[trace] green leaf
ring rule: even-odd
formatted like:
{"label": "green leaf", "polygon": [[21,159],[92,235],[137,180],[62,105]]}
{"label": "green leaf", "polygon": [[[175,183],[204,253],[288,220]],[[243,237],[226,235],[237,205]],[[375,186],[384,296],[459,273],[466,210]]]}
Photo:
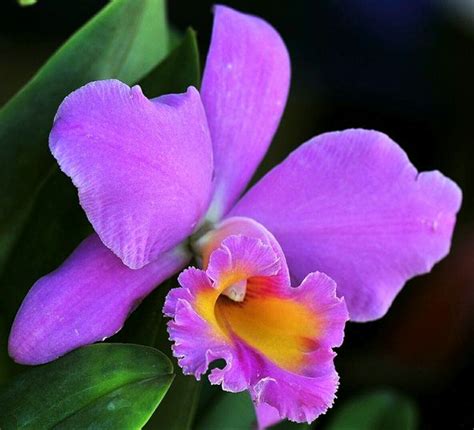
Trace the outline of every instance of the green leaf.
{"label": "green leaf", "polygon": [[138,381],[117,389],[111,393],[97,400],[97,401],[55,425],[55,430],[86,429],[109,429],[114,430],[118,428],[133,429],[137,429],[142,428],[164,396],[168,387],[171,383],[171,379],[168,381],[161,378],[154,378],[148,380]]}
{"label": "green leaf", "polygon": [[161,63],[142,80],[139,83],[142,88],[144,93],[149,97],[154,97],[165,94],[185,92],[188,87],[191,86],[200,87],[200,65],[199,54],[195,31],[189,28],[178,45],[162,63]]}
{"label": "green leaf", "polygon": [[0,426],[1,430],[54,428],[69,429],[75,428],[86,429],[139,429],[145,424],[166,393],[173,379],[172,365],[169,359],[157,350],[144,346],[125,344],[97,344],[79,349],[51,363],[31,369],[17,377],[0,395]]}
{"label": "green leaf", "polygon": [[22,227],[38,188],[50,171],[53,161],[48,150],[47,140],[56,110],[65,96],[89,81],[110,78],[117,78],[129,84],[134,83],[150,72],[164,57],[168,51],[169,36],[165,18],[164,0],[114,0],[67,41],[33,78],[0,112],[0,182],[2,183],[0,221],[0,270],[4,264],[7,256]]}
{"label": "green leaf", "polygon": [[413,402],[405,397],[392,391],[384,390],[374,392],[359,396],[341,405],[336,405],[334,409],[332,420],[327,428],[330,430],[413,430],[417,428],[417,413],[416,408]]}
{"label": "green leaf", "polygon": [[36,4],[37,0],[18,0],[18,4],[21,6],[30,6]]}
{"label": "green leaf", "polygon": [[195,429],[200,430],[216,429],[225,430],[247,430],[253,428],[256,421],[255,409],[248,392],[235,393],[229,393],[223,392],[216,401],[209,404],[207,411],[199,421]]}

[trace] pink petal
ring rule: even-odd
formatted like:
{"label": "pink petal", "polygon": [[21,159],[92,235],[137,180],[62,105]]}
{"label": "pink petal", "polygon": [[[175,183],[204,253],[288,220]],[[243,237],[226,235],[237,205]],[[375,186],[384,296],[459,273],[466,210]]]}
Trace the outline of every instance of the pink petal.
{"label": "pink petal", "polygon": [[281,420],[279,412],[276,408],[272,407],[265,403],[261,403],[255,407],[256,415],[257,418],[258,430],[265,430],[270,427],[280,422]]}
{"label": "pink petal", "polygon": [[[344,301],[336,297],[336,284],[323,273],[310,273],[298,288],[291,288],[275,271],[267,272],[268,262],[278,260],[278,256],[270,246],[259,239],[242,236],[229,236],[212,255],[207,272],[190,267],[179,276],[181,287],[170,291],[165,304],[165,314],[172,318],[168,327],[174,353],[185,374],[192,374],[199,379],[214,360],[223,359],[226,367],[213,369],[208,377],[212,384],[220,384],[225,391],[238,392],[248,389],[256,405],[268,409],[275,408],[277,415],[259,417],[266,426],[270,420],[287,418],[299,422],[312,421],[332,405],[338,384],[338,376],[334,369],[332,348],[340,345],[343,339],[344,326],[348,316]],[[242,267],[246,267],[247,292],[244,300],[234,301],[224,296],[228,282],[232,283],[242,275]],[[250,273],[252,267],[256,272]]]}
{"label": "pink petal", "polygon": [[308,377],[288,372],[267,361],[256,360],[256,364],[260,361],[259,373],[268,375],[251,388],[251,394],[257,404],[263,402],[277,409],[282,419],[289,419],[290,421],[311,423],[319,416],[325,413],[333,404],[339,383],[339,377],[333,366],[334,355],[327,351],[321,351],[319,358],[319,364],[325,368],[325,372],[315,377]]}
{"label": "pink petal", "polygon": [[287,98],[290,76],[290,63],[286,48],[278,33],[266,22],[256,17],[240,13],[228,7],[216,6],[213,32],[202,84],[202,98],[206,112],[213,143],[215,171],[215,193],[209,216],[216,220],[229,210],[244,189],[264,155],[278,126]]}
{"label": "pink petal", "polygon": [[270,247],[262,241],[251,237],[239,235],[226,238],[212,254],[206,272],[209,278],[218,284],[221,278],[231,272],[243,274],[247,278],[251,276],[275,276],[280,272],[281,261],[278,255],[273,252],[268,252]]}
{"label": "pink petal", "polygon": [[348,130],[343,132],[327,133],[310,140],[269,173],[247,193],[232,211],[231,215],[248,216],[258,221],[271,231],[282,246],[288,261],[290,273],[299,281],[309,272],[317,270],[325,272],[337,282],[339,296],[344,296],[352,319],[358,321],[372,320],[383,316],[406,281],[412,277],[430,271],[433,265],[448,254],[456,215],[461,203],[461,192],[455,183],[437,171],[418,173],[401,148],[384,134],[375,131],[359,130]]}
{"label": "pink petal", "polygon": [[[270,246],[280,263],[278,276],[281,278],[279,282],[285,285],[290,283],[288,268],[286,263],[286,259],[280,245],[272,234],[264,227],[253,219],[242,217],[231,217],[215,225],[213,229],[197,240],[193,245],[196,254],[202,266],[207,270],[211,254],[220,247],[225,240],[230,236],[240,235],[249,238],[258,239],[266,245]],[[228,250],[224,253],[228,254]],[[253,259],[249,260],[253,263]],[[243,252],[246,252],[245,247]]]}
{"label": "pink petal", "polygon": [[103,340],[119,331],[129,314],[145,296],[163,281],[178,271],[188,262],[190,258],[186,252],[178,248],[160,256],[156,261],[138,270],[133,270],[124,265],[110,250],[103,245],[97,235],[92,235],[84,241],[58,269],[38,280],[27,295],[15,319],[9,341],[9,352],[13,359],[19,363],[34,365],[48,362],[78,347]]}
{"label": "pink petal", "polygon": [[142,93],[139,87],[130,88],[119,81],[110,80],[90,83],[69,95],[59,108],[50,137],[50,147],[62,170],[71,177],[79,192],[81,204],[100,238],[130,268],[140,268],[180,242],[192,232],[206,210],[210,193],[212,169],[212,150],[204,112],[199,95],[192,87],[184,94],[167,96],[150,101]]}

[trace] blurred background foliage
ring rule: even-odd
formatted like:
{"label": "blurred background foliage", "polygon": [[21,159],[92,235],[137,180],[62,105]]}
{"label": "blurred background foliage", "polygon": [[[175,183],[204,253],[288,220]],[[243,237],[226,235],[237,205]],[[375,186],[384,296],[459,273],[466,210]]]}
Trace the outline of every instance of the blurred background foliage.
{"label": "blurred background foliage", "polygon": [[[417,405],[419,428],[472,428],[474,424],[473,398],[470,384],[473,374],[474,292],[474,151],[472,128],[474,89],[474,3],[470,0],[302,0],[298,1],[228,0],[227,5],[264,17],[278,29],[287,45],[292,59],[292,86],[287,109],[276,139],[256,176],[260,176],[305,140],[324,131],[360,127],[383,130],[403,147],[419,170],[438,169],[458,182],[464,192],[464,201],[450,256],[434,268],[432,273],[409,282],[383,320],[365,324],[348,324],[344,346],[339,349],[336,364],[341,376],[337,405],[349,405],[334,409],[317,421],[316,428],[344,428],[344,412],[361,393],[388,388],[402,396],[384,393],[377,403],[382,410],[390,405],[395,411],[411,410],[405,398]],[[80,26],[105,5],[107,1],[87,0],[68,2],[57,0],[41,0],[33,6],[22,8],[13,0],[4,0],[0,8],[0,106],[12,97],[58,47]],[[212,27],[211,1],[171,0],[168,5],[169,22],[180,32],[191,26],[196,30],[203,65]],[[239,397],[233,407],[218,393],[206,386],[189,428],[210,428],[206,420],[220,421],[219,410],[246,408],[246,400]],[[191,397],[197,397],[197,387],[185,377],[171,386],[180,388]],[[140,308],[156,309],[162,299],[157,292]],[[10,323],[0,320],[0,342],[3,350]],[[147,324],[159,324],[160,315],[148,314]],[[122,336],[126,336],[140,319],[134,316]],[[71,191],[59,180],[54,189],[58,193]],[[16,256],[26,266],[30,261],[26,253]],[[6,368],[0,360],[0,382]],[[388,428],[381,420],[376,428]],[[61,217],[69,220],[70,214],[66,211]],[[243,411],[238,418],[248,419]]]}

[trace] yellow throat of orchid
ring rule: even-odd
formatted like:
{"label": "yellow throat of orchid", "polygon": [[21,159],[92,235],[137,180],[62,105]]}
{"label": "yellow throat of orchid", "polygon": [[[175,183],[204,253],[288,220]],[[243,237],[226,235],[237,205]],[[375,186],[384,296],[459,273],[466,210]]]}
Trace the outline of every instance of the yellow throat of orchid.
{"label": "yellow throat of orchid", "polygon": [[215,330],[217,335],[225,336],[229,342],[242,341],[265,356],[280,367],[295,372],[301,370],[305,363],[305,353],[314,349],[314,340],[320,331],[322,322],[304,304],[283,296],[274,289],[270,280],[265,277],[246,278],[238,273],[233,273],[223,277],[213,291],[202,292],[198,294],[196,303],[199,314],[210,323]]}

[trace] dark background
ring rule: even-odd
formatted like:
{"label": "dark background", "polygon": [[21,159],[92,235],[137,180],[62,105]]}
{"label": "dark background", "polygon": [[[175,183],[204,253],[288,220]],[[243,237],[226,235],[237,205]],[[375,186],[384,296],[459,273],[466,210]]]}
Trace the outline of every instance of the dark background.
{"label": "dark background", "polygon": [[[421,428],[474,428],[474,416],[472,388],[474,350],[472,341],[474,332],[474,225],[473,221],[474,189],[472,126],[474,90],[474,4],[469,0],[436,1],[422,0],[311,0],[274,1],[254,0],[250,1],[226,1],[231,6],[263,17],[277,28],[286,42],[292,59],[292,87],[287,110],[276,139],[258,175],[262,174],[305,140],[321,132],[354,127],[376,129],[386,132],[406,150],[410,158],[420,170],[438,169],[456,181],[464,191],[464,201],[456,232],[451,255],[436,267],[431,274],[410,281],[383,320],[366,324],[349,324],[344,345],[340,350],[336,363],[341,375],[340,401],[374,388],[391,387],[415,400],[419,408]],[[13,1],[3,1],[0,10],[0,104],[5,103],[60,44],[106,2],[96,0],[66,1],[40,0],[38,5],[22,9]],[[203,62],[209,41],[212,22],[210,1],[172,0],[168,3],[170,20],[179,30],[191,26],[197,30]]]}

